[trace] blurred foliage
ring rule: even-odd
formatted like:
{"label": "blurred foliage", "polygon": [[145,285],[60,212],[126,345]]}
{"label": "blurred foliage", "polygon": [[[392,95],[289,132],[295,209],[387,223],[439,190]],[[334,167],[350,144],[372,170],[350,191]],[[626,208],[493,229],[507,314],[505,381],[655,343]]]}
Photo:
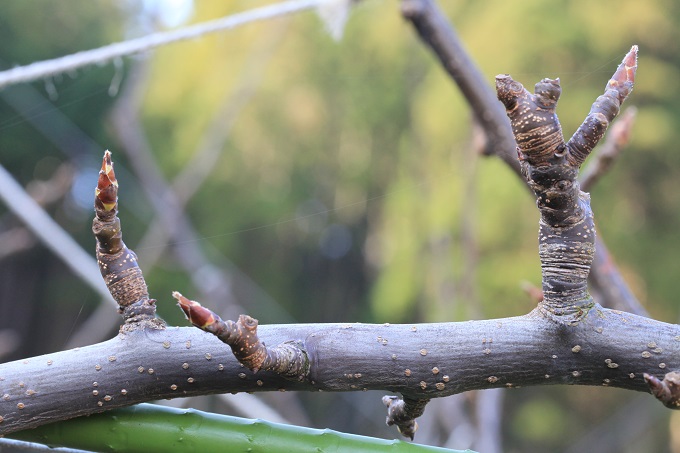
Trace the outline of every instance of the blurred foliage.
{"label": "blurred foliage", "polygon": [[[142,122],[162,173],[169,181],[188,165],[223,103],[239,88],[245,67],[262,58],[258,87],[240,114],[208,179],[186,208],[202,239],[199,244],[217,262],[226,256],[292,317],[278,319],[266,305],[247,300],[238,301],[263,323],[347,321],[380,322],[446,321],[519,315],[533,306],[520,287],[522,280],[540,285],[540,269],[536,249],[537,211],[522,184],[498,159],[481,158],[467,104],[442,68],[400,16],[397,1],[365,0],[354,9],[341,42],[332,41],[313,12],[257,23],[231,31],[165,47],[145,56],[125,59],[126,69],[149,57],[152,73],[142,101]],[[454,0],[441,3],[489,83],[497,73],[509,73],[529,87],[544,77],[560,77],[564,91],[558,110],[566,137],[574,132],[631,44],[640,45],[639,77],[629,102],[640,109],[631,144],[610,174],[591,191],[600,232],[637,295],[656,318],[675,323],[678,317],[675,245],[680,224],[680,154],[675,149],[680,118],[680,4],[671,0],[602,2],[529,0],[520,2]],[[90,209],[77,203],[97,174],[88,172],[108,147],[113,151],[121,183],[122,213],[126,241],[133,249],[152,221],[152,213],[109,129],[108,111],[117,99],[108,93],[118,71],[111,64],[82,70],[30,85],[43,99],[22,116],[3,97],[22,90],[21,85],[0,91],[0,161],[23,183],[48,178],[59,163],[70,161],[81,171],[69,197],[48,210],[85,248],[92,248]],[[151,21],[134,3],[73,1],[63,2],[6,0],[0,4],[0,64],[5,68],[83,50],[141,34]],[[95,308],[98,299],[41,246],[0,262],[0,328],[15,328],[24,339],[14,358],[61,348],[81,320]],[[508,396],[507,451],[560,449],[588,430],[590,424],[621,407],[628,394],[617,398],[595,390],[550,388],[533,391],[531,400]],[[171,252],[145,275],[163,316],[181,324],[181,317],[168,296],[173,288],[190,295],[195,289]],[[60,149],[53,138],[37,132],[32,121],[62,114],[99,146]],[[197,1],[191,22],[200,22],[269,3],[262,1]],[[0,221],[3,231],[18,224],[6,214]],[[322,426],[333,417],[320,410],[314,419]],[[661,439],[647,451],[662,451],[668,444]],[[255,52],[264,45],[271,45],[270,54]],[[143,267],[146,250],[137,250]],[[37,325],[43,336],[30,335]]]}

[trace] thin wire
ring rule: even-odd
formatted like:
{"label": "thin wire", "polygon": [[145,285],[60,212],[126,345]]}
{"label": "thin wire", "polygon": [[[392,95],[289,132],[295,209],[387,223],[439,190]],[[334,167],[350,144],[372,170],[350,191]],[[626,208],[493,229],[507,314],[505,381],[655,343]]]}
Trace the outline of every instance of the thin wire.
{"label": "thin wire", "polygon": [[79,52],[55,59],[41,61],[0,72],[0,88],[19,83],[23,83],[46,78],[71,71],[86,66],[105,63],[114,59],[139,53],[172,43],[197,38],[207,34],[230,29],[252,22],[286,15],[316,7],[327,0],[291,0],[228,16],[222,18],[167,32],[158,32],[139,38],[112,44],[95,49]]}

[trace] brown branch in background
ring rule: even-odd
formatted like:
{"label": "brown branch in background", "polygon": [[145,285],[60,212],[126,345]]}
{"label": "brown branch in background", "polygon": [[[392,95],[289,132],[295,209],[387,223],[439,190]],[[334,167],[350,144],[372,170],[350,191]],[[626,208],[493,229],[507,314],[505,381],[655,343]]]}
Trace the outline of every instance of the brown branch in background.
{"label": "brown branch in background", "polygon": [[0,332],[0,360],[2,360],[3,356],[8,355],[12,353],[20,346],[21,342],[21,336],[15,330],[9,329],[2,329]]}
{"label": "brown branch in background", "polygon": [[[96,252],[97,261],[104,281],[112,296],[119,306],[119,312],[123,314],[126,327],[144,321],[155,320],[155,301],[149,298],[147,287],[141,270],[138,265],[136,254],[123,243],[120,220],[117,216],[117,201],[118,183],[116,179],[110,152],[106,150],[104,156],[95,193],[95,215],[92,228],[97,243]],[[158,321],[151,323],[158,328],[162,327],[162,323]]]}
{"label": "brown branch in background", "polygon": [[282,376],[303,381],[309,372],[309,360],[306,352],[299,342],[285,342],[271,348],[266,346],[259,338],[257,334],[258,321],[247,315],[240,315],[238,322],[224,321],[216,314],[195,301],[188,299],[178,292],[172,292],[174,297],[190,322],[195,326],[214,335],[223,342],[230,346],[235,357],[243,365],[254,372],[261,370],[272,371]]}
{"label": "brown branch in background", "polygon": [[[59,166],[48,180],[35,180],[28,183],[25,189],[28,195],[41,207],[52,204],[63,198],[71,187],[74,174],[74,169],[70,164],[66,163]],[[36,238],[32,235],[28,229],[21,227],[16,227],[7,230],[0,233],[0,260],[30,248],[36,244]]]}
{"label": "brown branch in background", "polygon": [[15,254],[33,247],[36,243],[36,239],[27,228],[21,227],[15,227],[0,233],[0,260],[5,259]]}
{"label": "brown branch in background", "polygon": [[388,426],[396,425],[400,434],[413,440],[418,427],[418,425],[415,419],[421,416],[424,412],[425,406],[430,400],[425,398],[421,399],[403,398],[391,395],[385,395],[382,399],[383,404],[387,407],[388,414],[386,420]]}
{"label": "brown branch in background", "polygon": [[611,167],[630,140],[631,131],[635,121],[637,110],[635,107],[628,107],[622,114],[617,121],[613,123],[607,135],[606,141],[599,147],[595,151],[592,155],[589,164],[582,170],[580,178],[580,185],[583,191],[589,192],[595,184]]}
{"label": "brown branch in background", "polygon": [[677,410],[680,409],[680,372],[676,371],[672,371],[664,375],[663,381],[654,376],[646,373],[643,376],[645,381],[648,385],[652,394],[668,408]]}
{"label": "brown branch in background", "polygon": [[[422,40],[431,48],[453,80],[457,83],[473,111],[482,113],[480,123],[487,133],[488,149],[494,149],[496,154],[520,176],[520,167],[516,157],[515,143],[503,109],[493,106],[498,104],[492,91],[486,80],[466,52],[449,21],[439,9],[433,0],[402,0],[402,13],[405,18],[413,23]],[[645,316],[646,311],[627,285],[613,261],[608,259],[609,253],[603,241],[598,237],[596,241],[596,252],[588,281],[594,286],[602,304],[609,307],[621,309]],[[626,300],[623,305],[620,300]],[[474,113],[479,117],[481,113]],[[607,259],[601,256],[606,255]]]}
{"label": "brown branch in background", "polygon": [[0,198],[15,215],[26,225],[35,236],[39,238],[43,245],[58,257],[72,272],[83,280],[105,299],[115,303],[101,278],[95,261],[92,256],[83,250],[78,243],[41,208],[27,193],[5,168],[0,165]]}
{"label": "brown branch in background", "polygon": [[445,69],[454,80],[465,97],[477,120],[486,133],[487,139],[485,154],[498,156],[517,172],[519,172],[519,165],[514,151],[515,145],[509,125],[502,109],[496,101],[494,93],[490,89],[481,72],[465,50],[461,42],[447,19],[441,12],[435,3],[429,0],[403,0],[401,5],[402,15],[413,23],[422,40],[427,43],[440,60]]}
{"label": "brown branch in background", "polygon": [[529,282],[525,281],[521,285],[522,290],[529,296],[530,300],[536,304],[538,304],[542,302],[544,298],[543,290]]}
{"label": "brown branch in background", "polygon": [[476,394],[475,408],[477,435],[472,448],[476,451],[487,453],[503,453],[502,438],[503,426],[504,422],[502,409],[503,405],[503,399],[506,394],[502,389],[487,389],[489,390],[479,391]]}
{"label": "brown branch in background", "polygon": [[[26,193],[36,202],[38,206],[44,207],[54,203],[63,198],[71,187],[74,174],[74,169],[70,164],[66,163],[60,165],[48,180],[35,180],[28,183],[25,188]],[[30,230],[23,227],[16,227],[6,230],[0,233],[0,260],[5,259],[13,254],[21,252],[34,246],[37,242],[35,236],[31,234]]]}
{"label": "brown branch in background", "polygon": [[647,311],[632,293],[628,287],[602,240],[598,235],[596,242],[596,251],[589,278],[589,282],[593,295],[597,295],[599,300],[608,301],[610,308],[612,308],[642,316],[649,317],[649,313]]}
{"label": "brown branch in background", "polygon": [[[192,158],[170,182],[163,178],[155,163],[151,146],[141,125],[140,104],[149,83],[149,61],[140,61],[134,65],[122,94],[111,115],[112,123],[124,151],[130,154],[135,172],[154,176],[156,183],[142,186],[148,196],[152,197],[153,189],[159,181],[164,185],[162,192],[172,199],[172,203],[166,203],[163,213],[157,214],[137,246],[146,269],[154,266],[166,249],[173,248],[181,258],[175,262],[185,268],[207,303],[226,316],[234,316],[243,311],[238,301],[246,298],[251,301],[270,301],[269,307],[279,315],[285,311],[268,294],[230,261],[222,256],[218,267],[209,260],[201,247],[194,229],[184,212],[186,204],[205,182],[214,169],[232,129],[242,110],[254,96],[265,74],[267,65],[279,47],[288,25],[287,21],[283,20],[271,26],[253,46],[242,72],[232,92],[227,93],[217,109]],[[168,221],[168,216],[184,219],[180,221]]]}

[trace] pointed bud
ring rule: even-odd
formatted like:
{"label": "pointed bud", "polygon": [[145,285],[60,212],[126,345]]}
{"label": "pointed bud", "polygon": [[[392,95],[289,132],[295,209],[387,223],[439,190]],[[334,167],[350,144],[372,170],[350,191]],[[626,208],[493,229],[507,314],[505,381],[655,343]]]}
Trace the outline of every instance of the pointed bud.
{"label": "pointed bud", "polygon": [[111,158],[111,153],[107,150],[104,155],[98,181],[97,187],[95,190],[95,194],[96,198],[101,204],[106,211],[110,211],[116,208],[117,198],[118,183],[116,179]]}
{"label": "pointed bud", "polygon": [[195,326],[203,329],[215,323],[219,318],[210,310],[205,308],[198,302],[189,299],[176,291],[171,294],[178,302],[179,306],[183,311],[188,320]]}

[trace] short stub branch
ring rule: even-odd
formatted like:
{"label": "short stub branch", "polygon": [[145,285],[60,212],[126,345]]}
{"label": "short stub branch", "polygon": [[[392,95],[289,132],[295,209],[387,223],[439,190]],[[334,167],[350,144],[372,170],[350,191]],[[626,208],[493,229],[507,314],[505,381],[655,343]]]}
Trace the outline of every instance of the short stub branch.
{"label": "short stub branch", "polygon": [[402,398],[391,395],[387,395],[382,398],[383,403],[387,408],[387,413],[386,424],[389,426],[396,425],[400,434],[413,440],[418,427],[418,425],[415,419],[423,415],[426,404],[431,400],[427,399],[414,399],[406,397]]}
{"label": "short stub branch", "polygon": [[284,342],[274,347],[267,347],[259,338],[257,334],[258,320],[246,315],[240,315],[239,320],[235,322],[230,320],[224,321],[216,314],[195,301],[188,299],[178,292],[172,292],[174,297],[190,322],[195,326],[214,335],[223,342],[230,346],[235,357],[240,363],[254,372],[261,370],[271,371],[290,379],[304,380],[309,372],[309,358],[301,342],[295,341]]}
{"label": "short stub branch", "polygon": [[94,199],[95,216],[92,228],[97,243],[96,252],[97,261],[103,278],[112,296],[119,306],[119,310],[125,320],[122,330],[135,328],[143,321],[150,327],[163,328],[164,324],[155,315],[155,300],[150,299],[147,287],[141,270],[137,262],[137,255],[125,245],[122,239],[122,232],[120,220],[117,216],[117,197],[118,183],[116,179],[110,152],[107,150],[104,155]]}
{"label": "short stub branch", "polygon": [[662,380],[660,380],[654,376],[646,373],[643,376],[650,389],[651,393],[668,408],[676,410],[680,409],[680,372],[676,371],[673,371],[666,374]]}

